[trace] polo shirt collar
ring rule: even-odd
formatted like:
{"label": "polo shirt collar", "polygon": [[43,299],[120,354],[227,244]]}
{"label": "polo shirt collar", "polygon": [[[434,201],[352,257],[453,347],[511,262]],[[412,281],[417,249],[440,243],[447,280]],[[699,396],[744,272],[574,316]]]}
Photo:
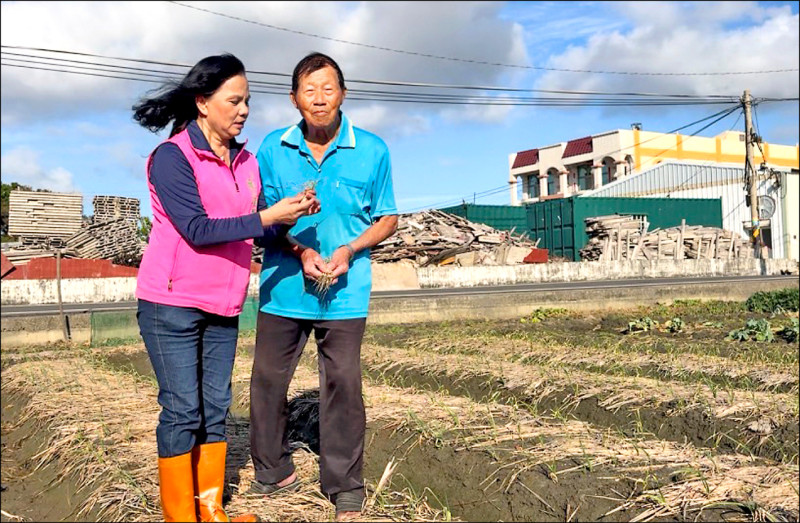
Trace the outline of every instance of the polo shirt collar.
{"label": "polo shirt collar", "polygon": [[[355,136],[352,124],[348,117],[341,111],[339,111],[340,121],[339,131],[336,140],[332,145],[337,148],[355,148],[356,144]],[[287,129],[281,137],[281,141],[286,144],[300,149],[304,143],[303,129],[305,125],[303,119],[301,121]]]}

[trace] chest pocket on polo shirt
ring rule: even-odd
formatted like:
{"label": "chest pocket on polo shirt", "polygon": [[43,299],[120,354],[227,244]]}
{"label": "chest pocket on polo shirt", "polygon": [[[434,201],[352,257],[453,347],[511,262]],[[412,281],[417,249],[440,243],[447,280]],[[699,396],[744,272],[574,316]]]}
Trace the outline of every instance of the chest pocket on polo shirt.
{"label": "chest pocket on polo shirt", "polygon": [[278,196],[280,200],[281,199],[294,196],[303,191],[304,186],[303,182],[295,180],[290,181],[282,181],[279,185],[279,192]]}
{"label": "chest pocket on polo shirt", "polygon": [[367,197],[367,183],[349,178],[338,177],[334,183],[333,191],[335,195],[335,207],[337,212],[341,214],[358,215],[370,212],[369,205],[369,201]]}

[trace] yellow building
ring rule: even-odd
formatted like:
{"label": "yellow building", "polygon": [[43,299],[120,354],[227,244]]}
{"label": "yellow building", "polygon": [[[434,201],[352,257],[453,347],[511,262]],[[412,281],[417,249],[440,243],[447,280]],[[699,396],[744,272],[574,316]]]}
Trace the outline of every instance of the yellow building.
{"label": "yellow building", "polygon": [[[509,154],[509,177],[511,204],[515,205],[553,198],[566,197],[597,189],[613,181],[650,168],[666,160],[699,162],[708,164],[745,165],[745,134],[739,131],[728,131],[711,138],[652,132],[635,128],[630,130],[616,130],[515,153]],[[800,149],[798,145],[790,146],[761,142],[753,147],[756,168],[763,163],[772,168],[787,172],[800,168]]]}

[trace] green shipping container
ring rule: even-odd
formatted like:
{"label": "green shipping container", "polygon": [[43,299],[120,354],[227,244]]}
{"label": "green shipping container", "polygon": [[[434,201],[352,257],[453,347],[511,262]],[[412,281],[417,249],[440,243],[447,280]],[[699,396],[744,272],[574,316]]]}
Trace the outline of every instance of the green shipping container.
{"label": "green shipping container", "polygon": [[581,261],[579,251],[588,243],[588,236],[585,231],[585,219],[591,217],[618,214],[642,216],[646,217],[650,229],[680,226],[682,219],[686,220],[686,225],[698,225],[722,228],[722,210],[721,199],[713,198],[642,198],[620,197],[595,197],[589,198],[572,197],[568,198],[549,200],[526,205],[528,233],[533,240],[540,239],[538,247],[549,249],[549,257],[558,256],[574,261]]}
{"label": "green shipping container", "polygon": [[514,230],[514,235],[520,235],[525,233],[528,229],[527,213],[525,207],[521,206],[499,205],[485,205],[465,204],[439,209],[440,211],[459,216],[464,218],[472,222],[484,224],[499,230],[508,231]]}

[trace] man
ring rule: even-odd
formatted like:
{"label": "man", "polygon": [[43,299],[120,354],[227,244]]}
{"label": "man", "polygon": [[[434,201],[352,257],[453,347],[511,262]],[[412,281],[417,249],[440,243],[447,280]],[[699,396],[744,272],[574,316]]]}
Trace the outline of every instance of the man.
{"label": "man", "polygon": [[322,492],[335,502],[337,521],[359,516],[364,498],[363,461],[365,414],[361,386],[360,350],[365,327],[371,288],[370,249],[394,233],[398,225],[388,148],[379,137],[353,126],[340,109],[346,95],[343,73],[333,58],[314,52],[301,60],[294,69],[290,99],[303,118],[297,125],[268,134],[257,153],[267,205],[305,189],[314,188],[322,210],[313,216],[300,218],[287,234],[288,244],[282,249],[268,244],[263,257],[255,354],[251,382],[251,451],[256,475],[250,493],[267,494],[299,486],[287,438],[287,390],[300,356],[312,329],[318,344],[320,379],[320,479]]}

